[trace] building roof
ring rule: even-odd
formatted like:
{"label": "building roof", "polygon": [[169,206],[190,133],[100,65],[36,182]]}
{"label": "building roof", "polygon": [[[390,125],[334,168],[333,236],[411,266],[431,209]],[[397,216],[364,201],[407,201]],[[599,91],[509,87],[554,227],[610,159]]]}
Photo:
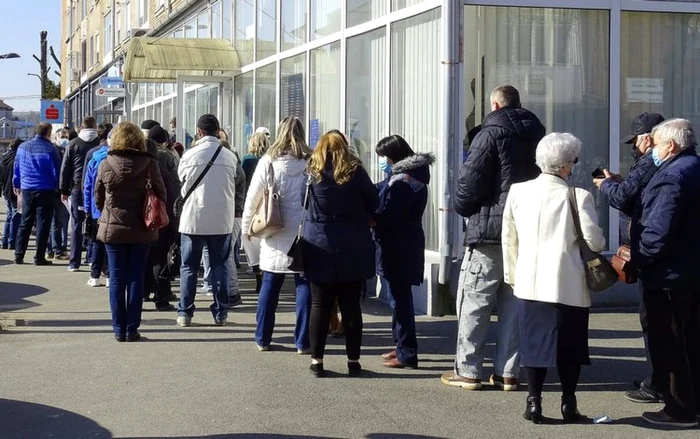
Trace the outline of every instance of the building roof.
{"label": "building roof", "polygon": [[7,104],[1,99],[0,100],[0,109],[4,109],[6,110],[13,111],[14,109],[14,108]]}

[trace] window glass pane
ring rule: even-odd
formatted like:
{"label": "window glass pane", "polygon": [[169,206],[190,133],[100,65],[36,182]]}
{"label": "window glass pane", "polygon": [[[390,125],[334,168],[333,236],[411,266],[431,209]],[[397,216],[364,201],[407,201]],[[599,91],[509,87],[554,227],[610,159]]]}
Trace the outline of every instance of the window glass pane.
{"label": "window glass pane", "polygon": [[311,0],[311,38],[312,40],[326,36],[334,33],[340,31],[341,25],[341,9],[340,0]]}
{"label": "window glass pane", "polygon": [[[232,0],[223,0],[222,7],[223,8],[222,15],[223,22],[222,25],[222,38],[229,40],[231,40],[232,36]],[[252,10],[252,6],[249,6],[251,10]]]}
{"label": "window glass pane", "polygon": [[156,83],[154,84],[155,90],[155,98],[162,97],[163,93],[163,84],[161,83]]}
{"label": "window glass pane", "polygon": [[321,136],[332,129],[342,129],[340,123],[340,42],[336,42],[315,50],[311,51],[310,119],[307,130],[309,134],[309,146],[314,147]]}
{"label": "window glass pane", "polygon": [[197,34],[198,38],[210,38],[211,36],[209,24],[209,10],[205,10],[199,15],[198,20]]}
{"label": "window glass pane", "polygon": [[212,38],[222,38],[221,23],[222,18],[221,13],[222,4],[219,2],[212,5],[211,10],[212,17],[211,32]]}
{"label": "window glass pane", "polygon": [[347,0],[347,26],[349,27],[357,25],[384,15],[387,14],[388,0]]}
{"label": "window glass pane", "polygon": [[173,33],[173,37],[176,38],[183,38],[184,36],[184,32],[182,28],[177,28]]}
{"label": "window glass pane", "polygon": [[175,115],[171,99],[169,99],[163,102],[162,118],[160,122],[163,127],[170,130],[169,122]]}
{"label": "window glass pane", "polygon": [[235,1],[235,22],[234,45],[243,65],[249,64],[254,61],[254,51],[255,28],[254,17],[255,11],[253,1]]}
{"label": "window glass pane", "polygon": [[262,126],[267,127],[270,131],[274,139],[277,124],[276,115],[276,64],[274,63],[256,70],[255,107],[255,122],[256,128]]}
{"label": "window glass pane", "polygon": [[153,118],[153,107],[152,105],[148,105],[150,106],[146,107],[145,115],[145,119],[143,120],[152,120]]}
{"label": "window glass pane", "polygon": [[421,2],[425,0],[391,0],[391,7],[392,11],[394,11],[421,3]]}
{"label": "window glass pane", "polygon": [[379,140],[388,134],[386,119],[388,109],[385,102],[387,65],[386,60],[387,43],[386,32],[383,28],[351,38],[347,39],[346,84],[346,134],[357,149],[366,168],[375,182],[382,180],[383,175],[377,164],[377,157],[373,150]]}
{"label": "window glass pane", "polygon": [[[391,28],[392,36],[391,59],[391,86],[390,133],[402,135],[414,151],[424,153],[431,152],[437,157],[441,151],[441,135],[440,131],[441,111],[440,99],[441,87],[441,55],[440,50],[441,20],[441,12],[439,8],[393,24]],[[438,217],[439,185],[435,179],[429,187],[429,195],[423,221],[426,237],[426,249],[438,251]],[[437,172],[436,166],[432,172]]]}
{"label": "window glass pane", "polygon": [[238,148],[240,152],[247,152],[249,139],[253,131],[253,114],[254,102],[253,79],[254,72],[250,72],[236,76],[234,80],[234,127],[232,135],[235,140],[232,146]]}
{"label": "window glass pane", "polygon": [[306,42],[307,27],[306,26],[306,18],[307,14],[306,7],[306,0],[286,0],[281,2],[281,27],[282,25],[281,36],[282,50],[290,49],[298,46]]}
{"label": "window glass pane", "polygon": [[[153,120],[154,120],[162,124],[162,106],[160,103],[155,105],[154,104]],[[163,125],[166,126],[168,125]]]}
{"label": "window glass pane", "polygon": [[[196,132],[196,123],[197,119],[196,112],[196,91],[185,92],[184,116],[185,118],[185,123],[184,127],[186,134],[190,134],[190,136],[194,136]],[[190,146],[185,143],[182,143],[187,147]],[[181,123],[178,119],[178,124]]]}
{"label": "window glass pane", "polygon": [[201,115],[209,113],[210,107],[210,91],[208,87],[202,87],[197,90],[196,103],[196,107],[195,120],[197,120]]}
{"label": "window glass pane", "polygon": [[193,38],[197,37],[197,19],[193,19],[191,20],[185,24],[185,38]]}
{"label": "window glass pane", "polygon": [[257,0],[257,10],[257,54],[256,59],[261,60],[276,53],[276,35],[277,31],[276,2],[273,0]]}
{"label": "window glass pane", "polygon": [[592,184],[591,170],[609,167],[609,11],[541,8],[511,8],[470,6],[465,8],[465,52],[464,83],[467,118],[467,130],[477,126],[490,111],[490,92],[498,85],[511,84],[519,90],[523,107],[535,113],[549,132],[569,132],[581,139],[583,144],[578,163],[570,180],[571,185],[588,189],[595,197],[599,223],[607,235],[609,222],[608,207],[599,197],[599,193]]}
{"label": "window glass pane", "polygon": [[[644,112],[658,113],[668,119],[675,117],[689,119],[696,128],[700,123],[700,30],[700,15],[694,14],[647,13],[639,12],[623,12],[621,24],[621,97],[620,132],[623,137],[630,133],[630,122],[636,116]],[[620,153],[622,174],[626,174],[633,163],[631,155],[631,145],[622,144]]]}
{"label": "window glass pane", "polygon": [[219,120],[222,127],[225,125],[225,121],[223,121],[222,115],[219,110],[219,87],[216,85],[211,85],[209,92],[209,108],[207,112],[216,116]]}
{"label": "window glass pane", "polygon": [[305,80],[306,54],[302,54],[297,56],[285,59],[281,61],[280,101],[281,109],[280,119],[287,117],[297,117],[303,122],[306,116],[305,99]]}

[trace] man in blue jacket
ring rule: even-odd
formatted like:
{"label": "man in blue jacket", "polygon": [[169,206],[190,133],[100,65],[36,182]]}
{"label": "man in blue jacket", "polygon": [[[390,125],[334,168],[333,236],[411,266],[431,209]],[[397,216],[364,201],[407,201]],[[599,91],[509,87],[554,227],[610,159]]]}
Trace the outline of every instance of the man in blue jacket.
{"label": "man in blue jacket", "polygon": [[653,128],[653,161],[659,168],[642,195],[642,217],[639,223],[632,223],[632,245],[633,257],[639,269],[644,301],[647,309],[649,354],[653,367],[657,372],[664,392],[664,409],[658,412],[645,412],[642,417],[648,422],[659,425],[691,428],[697,425],[700,412],[700,230],[700,160],[695,151],[696,141],[691,123],[684,119],[671,119]]}
{"label": "man in blue jacket", "polygon": [[52,129],[51,123],[40,123],[35,130],[35,137],[31,140],[23,143],[17,151],[14,170],[13,186],[16,194],[22,197],[23,211],[16,246],[14,263],[23,264],[26,251],[31,232],[35,222],[37,227],[35,265],[48,265],[52,263],[46,260],[46,248],[49,235],[54,206],[58,188],[59,172],[61,164],[59,153],[51,141]]}
{"label": "man in blue jacket", "polygon": [[[631,222],[639,222],[641,218],[642,202],[642,193],[658,169],[653,160],[652,153],[653,140],[651,134],[653,128],[665,120],[660,114],[645,112],[634,118],[631,124],[631,134],[621,140],[621,143],[634,145],[632,154],[636,161],[626,179],[622,180],[620,176],[612,174],[604,170],[605,178],[596,178],[593,182],[600,189],[602,197],[614,208],[620,211],[620,236],[622,245],[631,245]],[[625,392],[625,398],[633,402],[644,403],[660,402],[663,393],[659,385],[659,380],[652,366],[648,377],[642,381],[635,381],[634,385],[638,389]],[[649,359],[647,333],[648,329],[646,308],[642,299],[643,294],[640,283],[640,321],[645,344],[647,363],[651,366]]]}

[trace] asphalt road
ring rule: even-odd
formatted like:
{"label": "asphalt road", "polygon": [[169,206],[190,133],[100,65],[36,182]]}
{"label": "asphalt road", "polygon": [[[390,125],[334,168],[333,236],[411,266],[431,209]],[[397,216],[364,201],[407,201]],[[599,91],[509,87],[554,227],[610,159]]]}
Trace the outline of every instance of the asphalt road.
{"label": "asphalt road", "polygon": [[628,403],[622,396],[632,380],[644,376],[643,344],[634,312],[596,313],[591,318],[590,339],[593,365],[584,369],[578,395],[581,413],[592,417],[607,414],[615,420],[611,425],[562,425],[559,421],[559,390],[556,373],[551,370],[544,398],[544,414],[552,419],[545,425],[535,426],[521,419],[527,392],[505,392],[489,389],[474,393],[440,384],[439,375],[452,367],[456,329],[455,318],[418,318],[421,367],[417,370],[388,370],[381,367],[379,355],[391,348],[390,314],[386,305],[375,299],[366,299],[362,365],[366,371],[361,378],[347,378],[342,340],[331,339],[325,366],[333,373],[326,379],[313,379],[308,370],[309,356],[297,356],[292,341],[294,304],[288,285],[281,301],[272,352],[258,353],[253,340],[256,300],[251,279],[243,279],[244,305],[233,310],[228,327],[214,327],[206,307],[211,299],[200,295],[196,301],[200,309],[191,328],[175,327],[175,312],[155,313],[152,302],[145,304],[142,333],[147,339],[136,343],[116,343],[111,334],[107,289],[86,287],[88,272],[68,273],[64,262],[54,267],[12,266],[12,253],[6,250],[0,252],[0,349],[0,438],[107,438],[111,437],[304,438],[699,438],[700,431],[666,431],[649,427],[639,417],[644,410],[658,410],[661,406]]}

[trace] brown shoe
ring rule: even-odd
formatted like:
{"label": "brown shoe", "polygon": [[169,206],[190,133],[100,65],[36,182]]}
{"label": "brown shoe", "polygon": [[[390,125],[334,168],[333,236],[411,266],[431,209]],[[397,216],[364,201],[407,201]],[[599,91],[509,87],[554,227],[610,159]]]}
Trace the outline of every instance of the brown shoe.
{"label": "brown shoe", "polygon": [[494,374],[493,373],[490,377],[489,381],[491,385],[498,387],[505,391],[514,391],[518,390],[518,382],[517,378],[512,378],[499,376]]}
{"label": "brown shoe", "polygon": [[442,383],[449,386],[460,387],[467,390],[478,390],[482,389],[482,384],[480,379],[470,378],[461,376],[452,371],[441,374],[441,381]]}
{"label": "brown shoe", "polygon": [[394,351],[387,352],[381,355],[381,357],[385,360],[391,360],[397,358],[397,352],[396,350],[392,350]]}
{"label": "brown shoe", "polygon": [[400,369],[406,368],[415,369],[417,368],[417,365],[406,364],[401,362],[398,358],[394,358],[383,362],[382,364],[384,367]]}

